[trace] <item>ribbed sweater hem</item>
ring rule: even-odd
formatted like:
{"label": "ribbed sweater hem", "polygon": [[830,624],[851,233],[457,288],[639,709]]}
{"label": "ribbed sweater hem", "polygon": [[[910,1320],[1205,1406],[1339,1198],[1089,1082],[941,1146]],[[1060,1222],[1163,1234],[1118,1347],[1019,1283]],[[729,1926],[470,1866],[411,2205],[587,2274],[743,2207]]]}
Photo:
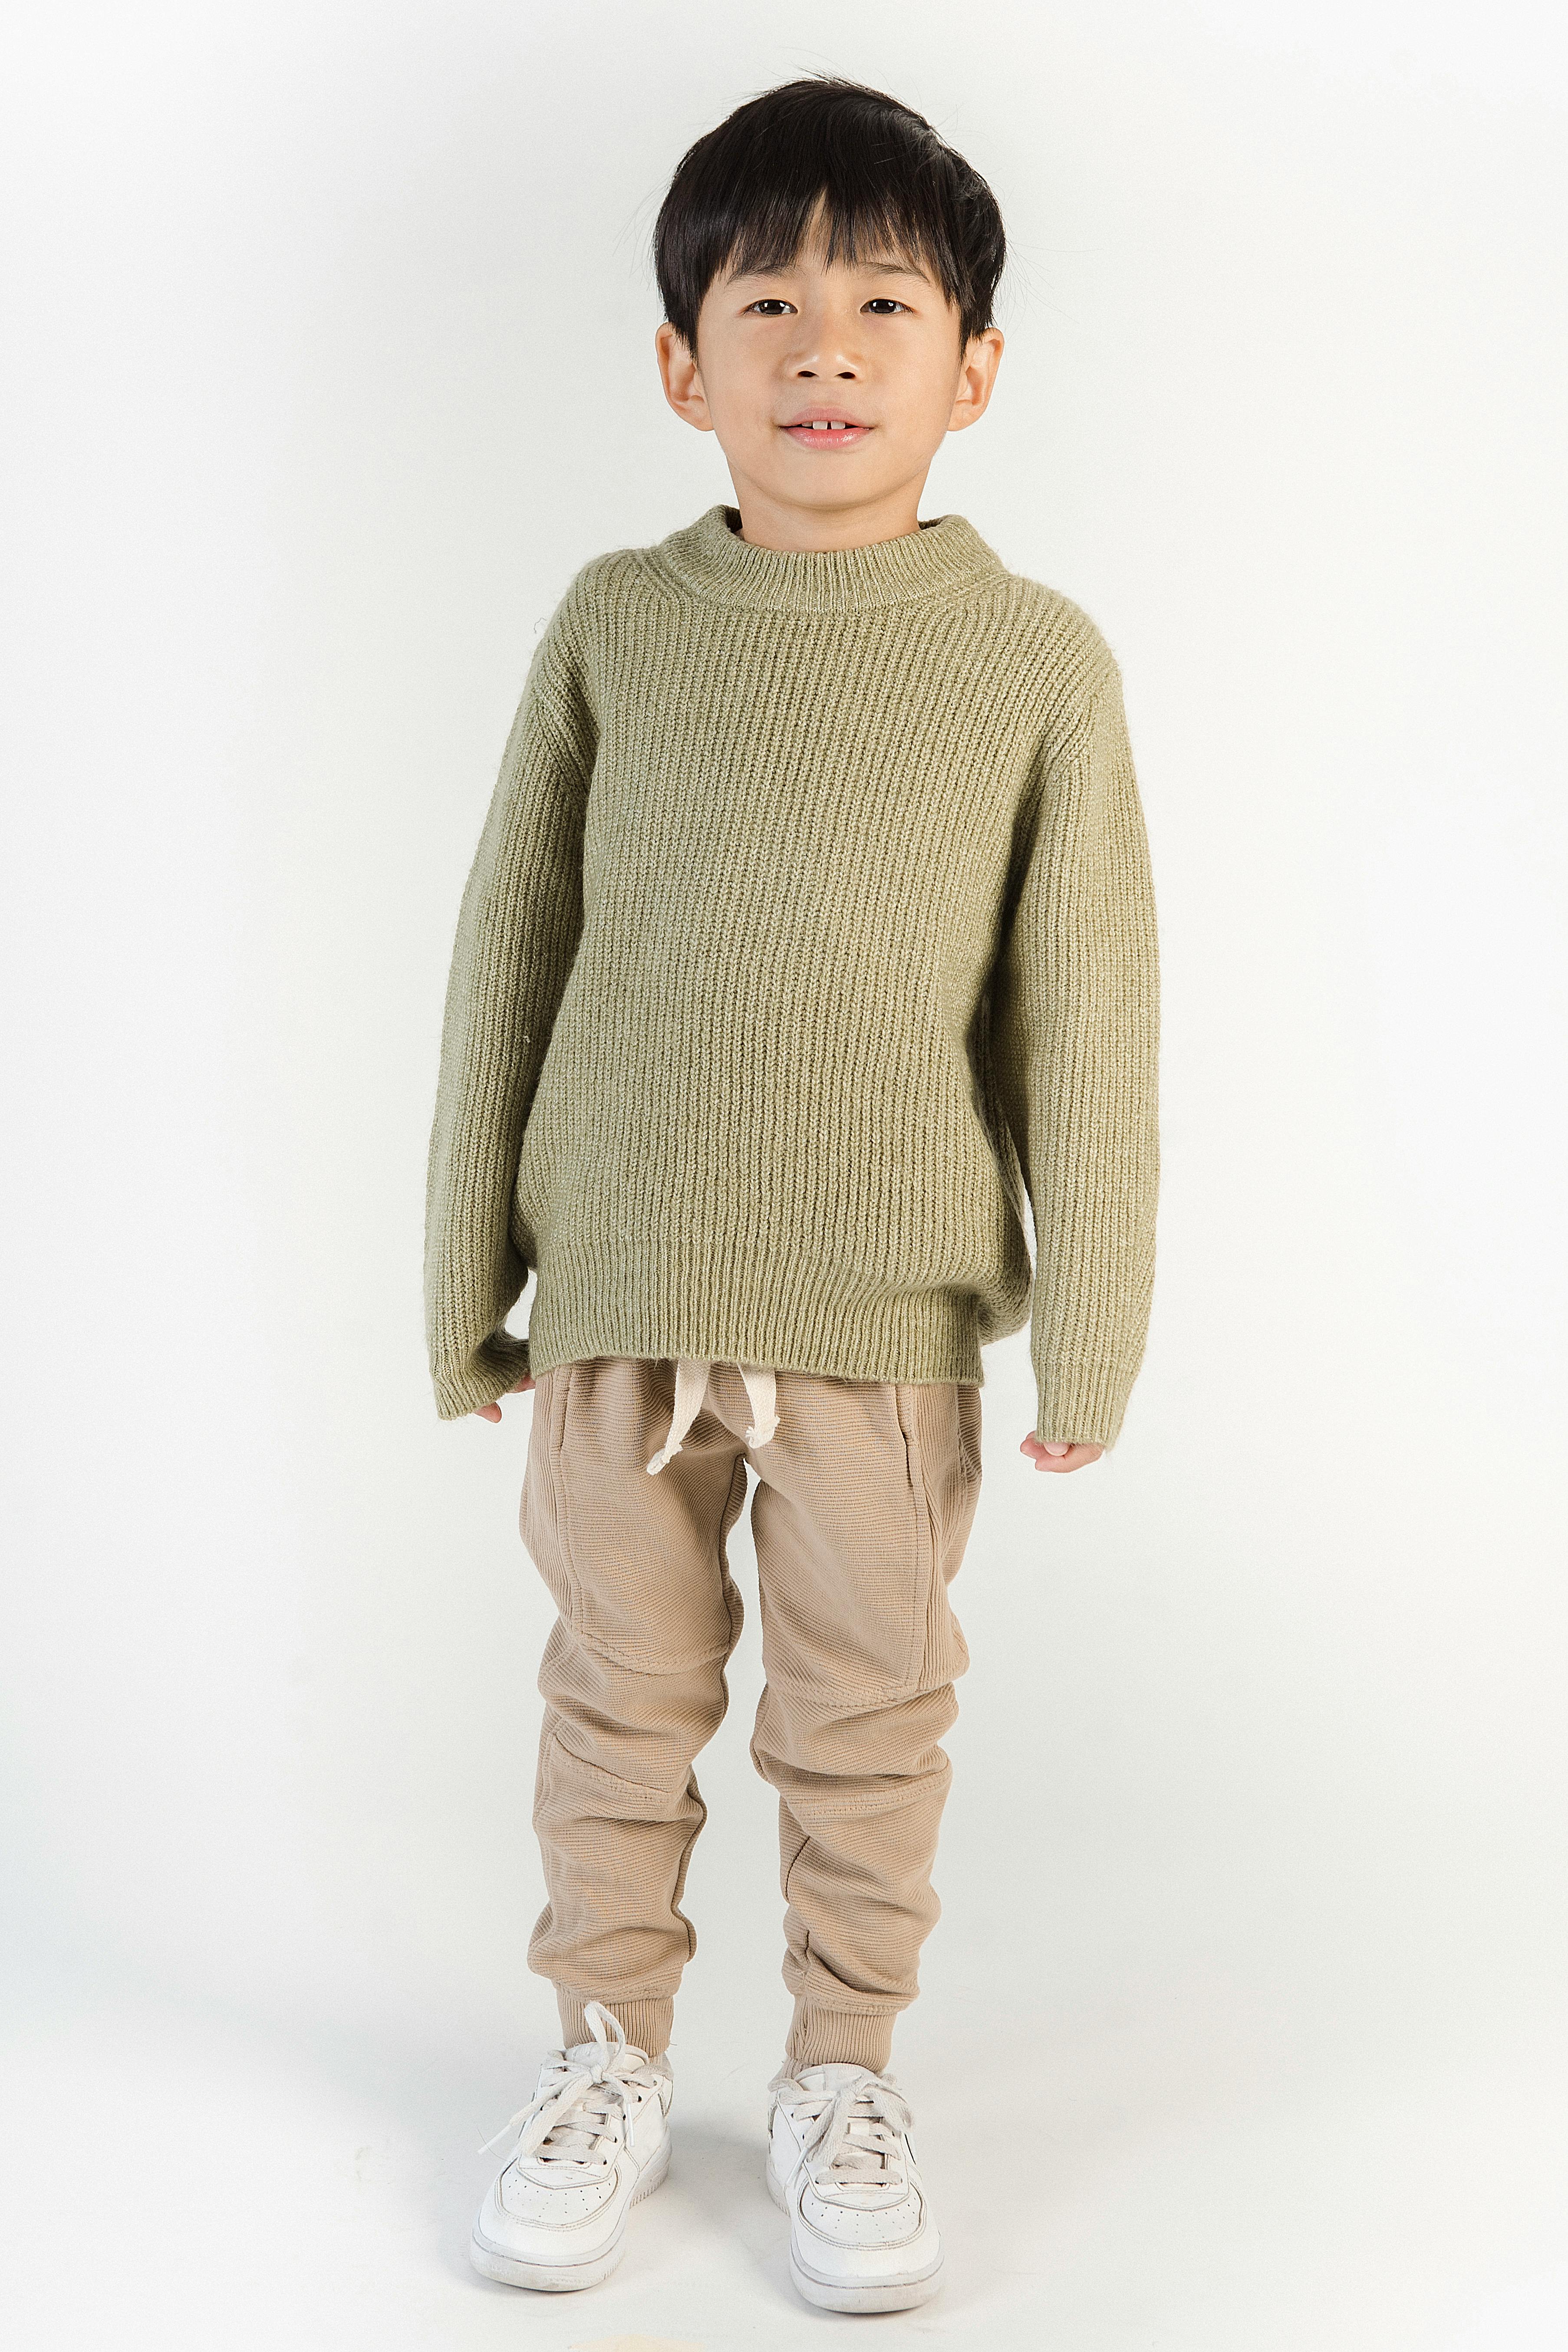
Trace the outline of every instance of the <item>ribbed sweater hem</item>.
{"label": "ribbed sweater hem", "polygon": [[[749,1291],[728,1293],[679,1278],[669,1281],[645,1266],[634,1281],[599,1286],[579,1280],[556,1283],[542,1270],[529,1332],[530,1366],[535,1376],[561,1363],[600,1356],[729,1360],[847,1379],[914,1382],[983,1381],[981,1315],[969,1294],[933,1292],[868,1298],[806,1276],[759,1280]],[[1028,1317],[1026,1297],[1001,1327],[984,1331],[986,1342],[1023,1327]]]}

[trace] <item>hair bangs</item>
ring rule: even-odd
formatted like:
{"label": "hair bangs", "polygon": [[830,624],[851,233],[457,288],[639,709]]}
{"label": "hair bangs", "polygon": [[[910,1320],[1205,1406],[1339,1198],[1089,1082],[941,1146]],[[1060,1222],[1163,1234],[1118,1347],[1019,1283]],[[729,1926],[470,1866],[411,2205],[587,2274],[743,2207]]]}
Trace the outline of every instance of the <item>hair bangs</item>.
{"label": "hair bangs", "polygon": [[731,251],[721,261],[717,276],[732,277],[779,272],[795,265],[804,248],[816,245],[826,266],[894,261],[932,278],[955,302],[961,298],[959,287],[943,280],[940,257],[929,249],[923,227],[881,194],[825,183],[815,190],[782,192],[748,215]]}

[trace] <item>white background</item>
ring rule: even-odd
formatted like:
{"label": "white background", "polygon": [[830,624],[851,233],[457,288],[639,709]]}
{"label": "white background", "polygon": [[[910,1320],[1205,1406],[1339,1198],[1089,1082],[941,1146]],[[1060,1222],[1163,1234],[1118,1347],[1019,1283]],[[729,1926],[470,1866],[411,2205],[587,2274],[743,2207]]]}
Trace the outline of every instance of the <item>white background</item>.
{"label": "white background", "polygon": [[12,18],[6,295],[5,1594],[3,1731],[9,2339],[18,2347],[558,2347],[633,2332],[716,2347],[801,2345],[835,2323],[794,2299],[759,2135],[787,1999],[779,1979],[773,1805],[744,1754],[757,1690],[754,1622],[727,1726],[699,1768],[713,1818],[691,1871],[700,1943],[680,2003],[679,2165],[614,2281],[585,2299],[523,2298],[477,2280],[465,2261],[478,2141],[526,2097],[555,2029],[523,1947],[542,1895],[528,1815],[547,1601],[515,1532],[530,1403],[500,1428],[437,1421],[422,1348],[419,1243],[442,993],[457,906],[536,630],[578,565],[730,494],[717,446],[664,407],[648,233],[685,146],[747,94],[827,67],[886,87],[925,112],[989,177],[1013,240],[993,407],[939,458],[922,510],[963,512],[1014,568],[1066,590],[1104,628],[1123,669],[1157,876],[1165,990],[1159,1279],[1147,1364],[1112,1457],[1047,1482],[1016,1450],[1033,1409],[1021,1337],[987,1358],[985,1490],[956,1589],[973,1662],[937,1882],[943,1916],[894,2058],[951,2250],[939,2303],[878,2342],[1063,2347],[1063,2352],[1543,2352],[1568,2340],[1563,1869],[1563,222],[1568,203],[1560,13],[1529,5],[37,5]]}

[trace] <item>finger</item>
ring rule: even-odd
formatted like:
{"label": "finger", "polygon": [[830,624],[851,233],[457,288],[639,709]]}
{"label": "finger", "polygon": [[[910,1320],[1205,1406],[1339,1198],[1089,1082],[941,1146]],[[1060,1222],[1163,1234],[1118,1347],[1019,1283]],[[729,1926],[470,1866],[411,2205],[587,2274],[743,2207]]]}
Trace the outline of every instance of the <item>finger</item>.
{"label": "finger", "polygon": [[500,1405],[492,1402],[475,1410],[475,1416],[492,1423],[500,1422],[502,1417]]}
{"label": "finger", "polygon": [[1095,1444],[1074,1444],[1058,1455],[1051,1455],[1038,1462],[1037,1467],[1058,1473],[1069,1473],[1089,1465],[1100,1458],[1104,1449]]}
{"label": "finger", "polygon": [[1105,1448],[1098,1444],[1087,1442],[1040,1441],[1031,1434],[1024,1440],[1020,1449],[1030,1456],[1037,1470],[1053,1473],[1067,1473],[1086,1466],[1101,1456]]}

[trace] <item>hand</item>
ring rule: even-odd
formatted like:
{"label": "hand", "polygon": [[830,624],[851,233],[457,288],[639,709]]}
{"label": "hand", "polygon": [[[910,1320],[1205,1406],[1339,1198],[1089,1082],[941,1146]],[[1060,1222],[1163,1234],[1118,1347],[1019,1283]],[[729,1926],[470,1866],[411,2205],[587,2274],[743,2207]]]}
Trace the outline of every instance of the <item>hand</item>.
{"label": "hand", "polygon": [[[503,1417],[500,1402],[492,1402],[477,1409],[473,1416],[493,1423],[500,1423]],[[531,1373],[506,1393],[517,1394],[525,1392],[535,1385],[534,1378]]]}
{"label": "hand", "polygon": [[1022,1441],[1020,1451],[1032,1459],[1037,1470],[1054,1473],[1073,1471],[1088,1465],[1100,1459],[1105,1449],[1102,1445],[1093,1443],[1041,1442],[1032,1433]]}

